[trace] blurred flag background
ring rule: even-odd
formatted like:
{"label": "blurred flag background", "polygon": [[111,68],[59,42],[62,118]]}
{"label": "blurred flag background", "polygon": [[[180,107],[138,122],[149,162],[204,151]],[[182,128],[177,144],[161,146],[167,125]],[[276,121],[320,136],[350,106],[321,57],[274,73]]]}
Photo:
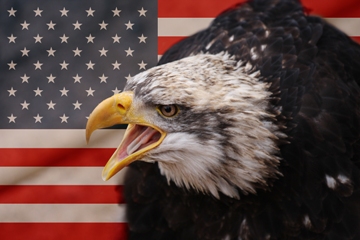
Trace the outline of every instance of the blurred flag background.
{"label": "blurred flag background", "polygon": [[[101,170],[122,138],[123,129],[97,130],[87,146],[85,140],[86,117],[100,101],[122,90],[127,78],[156,65],[157,59],[175,42],[207,26],[215,16],[227,8],[241,1],[237,0],[210,1],[206,0],[159,1],[145,0],[46,0],[0,0],[0,159],[0,239],[127,239],[127,227],[124,212],[125,203],[122,194],[123,170],[108,182],[101,181]],[[360,42],[360,3],[356,0],[302,0],[309,13],[322,16],[356,40]]]}

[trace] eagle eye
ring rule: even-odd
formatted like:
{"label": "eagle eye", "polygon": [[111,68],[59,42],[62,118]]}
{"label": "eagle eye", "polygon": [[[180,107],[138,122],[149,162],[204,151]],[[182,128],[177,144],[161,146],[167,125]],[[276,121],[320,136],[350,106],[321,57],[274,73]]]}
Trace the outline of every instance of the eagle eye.
{"label": "eagle eye", "polygon": [[171,117],[175,116],[178,112],[178,106],[174,105],[159,105],[158,108],[159,113],[163,116],[166,117]]}

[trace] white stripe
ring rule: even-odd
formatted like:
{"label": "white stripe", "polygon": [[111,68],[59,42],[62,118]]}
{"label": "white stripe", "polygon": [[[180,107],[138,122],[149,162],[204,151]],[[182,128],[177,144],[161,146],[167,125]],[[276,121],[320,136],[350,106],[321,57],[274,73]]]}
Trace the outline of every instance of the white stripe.
{"label": "white stripe", "polygon": [[20,222],[55,223],[94,222],[98,223],[115,222],[126,222],[125,213],[125,204],[0,204],[0,210],[1,214],[0,221],[1,223],[10,222]]}
{"label": "white stripe", "polygon": [[126,168],[118,172],[116,175],[106,182],[102,180],[101,176],[102,168],[104,167],[0,167],[0,185],[121,185],[124,183],[124,179]]}
{"label": "white stripe", "polygon": [[95,131],[91,137],[89,144],[86,144],[85,133],[85,129],[59,129],[61,130],[47,129],[42,130],[36,129],[14,129],[8,130],[2,129],[0,132],[0,148],[117,148],[125,131],[124,129],[107,130],[103,129]]}
{"label": "white stripe", "polygon": [[[193,34],[200,30],[207,28],[213,19],[214,18],[158,18],[158,34],[160,37],[175,36],[188,36]],[[360,36],[360,18],[324,18],[329,22],[343,31],[350,36]]]}

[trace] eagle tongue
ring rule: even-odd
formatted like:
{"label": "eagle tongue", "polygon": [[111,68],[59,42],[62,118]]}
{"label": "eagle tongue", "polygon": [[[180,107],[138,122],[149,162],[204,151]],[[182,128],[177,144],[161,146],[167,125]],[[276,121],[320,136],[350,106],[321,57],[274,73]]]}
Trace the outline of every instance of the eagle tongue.
{"label": "eagle tongue", "polygon": [[128,155],[130,155],[135,152],[155,142],[160,139],[157,137],[153,137],[158,133],[160,133],[158,131],[150,127],[135,125],[135,129],[133,131],[135,138],[126,148],[126,151]]}

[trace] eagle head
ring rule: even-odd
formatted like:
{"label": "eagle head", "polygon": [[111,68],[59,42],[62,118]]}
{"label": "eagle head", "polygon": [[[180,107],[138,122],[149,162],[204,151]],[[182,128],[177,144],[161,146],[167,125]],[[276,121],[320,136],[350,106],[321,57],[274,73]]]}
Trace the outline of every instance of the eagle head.
{"label": "eagle head", "polygon": [[124,167],[137,160],[148,162],[157,162],[161,172],[169,182],[172,181],[178,186],[212,195],[218,198],[221,193],[233,198],[239,198],[241,194],[256,193],[258,188],[267,188],[272,180],[279,176],[278,166],[281,159],[278,146],[278,140],[285,137],[276,121],[275,107],[270,104],[272,93],[269,89],[269,84],[262,80],[260,74],[247,65],[235,60],[228,53],[212,54],[201,53],[169,63],[154,67],[138,74],[128,81],[124,91],[101,102],[90,115],[86,128],[87,141],[94,130],[118,124],[128,124],[123,140],[104,168],[103,179],[107,180]]}

